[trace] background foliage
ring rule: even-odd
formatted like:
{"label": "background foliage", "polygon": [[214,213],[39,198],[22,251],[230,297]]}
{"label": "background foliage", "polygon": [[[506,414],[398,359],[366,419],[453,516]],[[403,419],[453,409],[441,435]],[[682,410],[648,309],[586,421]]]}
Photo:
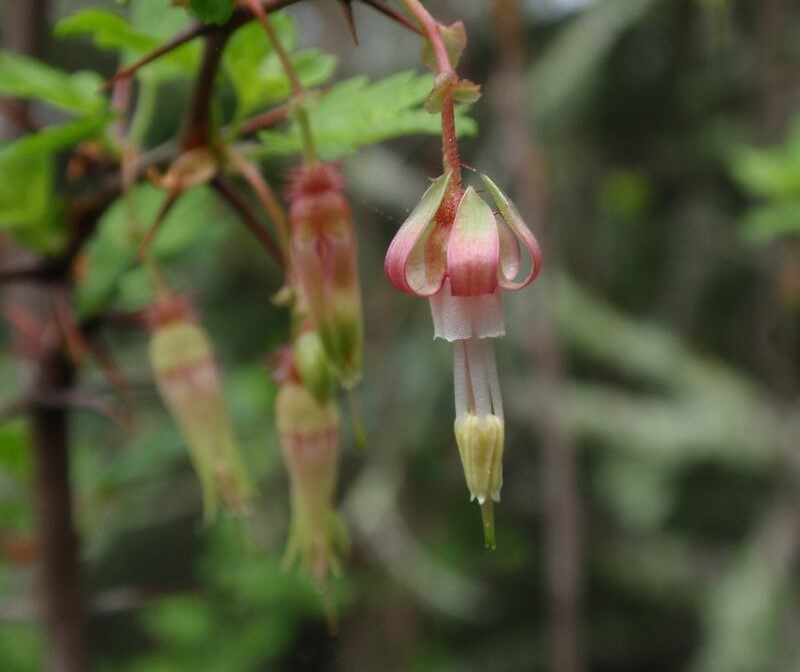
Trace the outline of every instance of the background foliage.
{"label": "background foliage", "polygon": [[[353,47],[336,3],[301,3],[278,24],[306,84],[330,88],[311,114],[323,156],[343,160],[356,210],[366,308],[367,359],[360,397],[371,448],[362,459],[347,436],[340,498],[356,544],[346,574],[336,588],[341,617],[339,637],[328,638],[313,589],[304,578],[279,571],[287,520],[287,485],[271,420],[272,389],[262,355],[285,338],[285,315],[268,302],[280,276],[221,202],[202,186],[183,197],[165,222],[154,249],[176,287],[196,295],[224,366],[233,419],[261,491],[254,547],[244,547],[232,521],[202,526],[199,492],[179,437],[150,388],[142,334],[113,333],[113,351],[138,390],[130,429],[87,414],[77,415],[74,481],[94,612],[91,625],[98,670],[411,670],[516,672],[547,669],[549,627],[540,434],[534,421],[536,404],[557,403],[577,450],[582,507],[583,629],[587,668],[594,671],[783,672],[800,667],[797,556],[800,549],[799,441],[800,127],[793,120],[798,97],[800,7],[784,0],[531,0],[523,4],[531,58],[527,65],[528,113],[550,172],[547,229],[545,281],[507,300],[510,334],[498,351],[509,410],[506,483],[498,517],[498,551],[483,552],[474,507],[468,505],[452,435],[449,349],[432,341],[426,306],[393,292],[382,279],[382,253],[438,163],[437,120],[420,109],[431,83],[417,66],[417,40],[379,17],[356,6],[361,43]],[[130,63],[182,27],[187,13],[150,0],[129,3],[56,2],[46,64],[0,54],[0,94],[33,97],[45,130],[0,148],[0,226],[39,250],[57,249],[65,234],[61,226],[64,150],[87,138],[101,141],[111,112],[98,87],[122,59]],[[28,619],[35,561],[18,551],[35,534],[24,423],[0,424],[0,592],[0,670],[38,670],[41,645]],[[143,185],[109,210],[87,252],[75,308],[84,316],[103,307],[134,308],[148,301],[149,284],[133,262],[131,219],[146,228],[165,195]],[[441,1],[429,5],[444,22],[464,17],[470,38],[462,74],[487,84],[485,98],[458,124],[465,134],[464,161],[509,181],[509,148],[502,142],[500,39],[483,4]],[[265,37],[254,24],[239,31],[226,52],[216,115],[235,138],[245,117],[285,99],[289,88]],[[141,71],[134,138],[150,148],[174,135],[200,53],[189,44]],[[531,363],[541,314],[551,314],[567,366],[560,389],[547,388]],[[291,126],[249,140],[248,149],[276,184],[299,144]],[[19,386],[11,352],[0,349],[0,396],[11,399]],[[194,11],[224,21],[216,3],[192,1]]]}

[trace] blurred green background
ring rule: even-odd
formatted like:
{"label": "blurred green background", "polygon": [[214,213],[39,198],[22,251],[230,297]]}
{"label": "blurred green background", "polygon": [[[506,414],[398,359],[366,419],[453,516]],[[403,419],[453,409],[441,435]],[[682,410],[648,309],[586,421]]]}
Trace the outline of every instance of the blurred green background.
{"label": "blurred green background", "polygon": [[[288,524],[288,490],[272,419],[273,388],[263,356],[287,338],[286,314],[268,301],[282,281],[277,270],[212,195],[198,189],[170,215],[161,244],[172,284],[196,297],[223,364],[231,414],[260,490],[252,543],[243,542],[233,521],[202,525],[200,493],[180,438],[150,387],[145,334],[114,331],[107,340],[136,392],[130,428],[82,412],[74,415],[74,484],[87,581],[92,600],[91,637],[96,669],[132,672],[190,670],[574,672],[787,672],[800,669],[800,338],[800,120],[800,6],[790,0],[524,0],[512,26],[502,21],[513,2],[430,0],[429,9],[443,22],[464,19],[470,39],[460,73],[484,85],[484,98],[470,110],[479,132],[462,143],[463,159],[511,191],[544,246],[545,268],[535,285],[505,298],[509,335],[496,344],[507,412],[504,500],[496,509],[498,550],[483,551],[478,506],[469,503],[452,431],[453,410],[450,347],[434,341],[426,303],[395,292],[382,277],[386,245],[440,165],[437,137],[416,134],[364,149],[342,160],[356,217],[366,317],[366,364],[359,399],[370,447],[360,456],[346,424],[339,501],[355,543],[344,577],[335,583],[340,633],[329,637],[314,588],[306,578],[279,569]],[[0,424],[0,671],[40,670],[43,645],[34,622],[36,554],[24,552],[35,535],[25,423],[17,419]],[[353,4],[361,41],[354,46],[337,2],[319,0],[292,6],[300,44],[337,57],[336,79],[365,74],[374,79],[418,68],[418,40],[366,7]],[[166,76],[153,86],[155,106],[143,139],[151,147],[175,134],[189,86],[186,78]],[[64,69],[93,69],[110,77],[116,57],[75,35],[47,38],[46,60]],[[0,357],[0,395],[10,400],[20,381],[6,331]],[[50,25],[84,7],[123,10],[110,1],[54,1]],[[139,305],[141,281],[132,274],[114,291],[120,307]],[[292,158],[266,158],[264,173],[277,184]],[[577,646],[578,667],[553,667],[553,652]],[[141,186],[136,195],[141,214],[157,209],[156,190]],[[101,236],[115,226],[111,210],[95,243],[97,259],[111,258]],[[89,303],[106,290],[100,279],[81,296]],[[101,383],[100,372],[88,371],[84,380]]]}

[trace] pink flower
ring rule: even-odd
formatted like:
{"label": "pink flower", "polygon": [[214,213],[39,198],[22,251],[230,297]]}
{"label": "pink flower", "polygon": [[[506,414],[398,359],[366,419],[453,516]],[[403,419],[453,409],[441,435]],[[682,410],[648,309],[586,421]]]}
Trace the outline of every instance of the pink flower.
{"label": "pink flower", "polygon": [[344,179],[335,164],[314,164],[299,168],[291,173],[288,194],[290,201],[289,215],[291,244],[292,268],[303,305],[314,328],[318,331],[325,351],[338,377],[346,388],[352,387],[360,376],[363,334],[361,301],[357,265],[357,249],[350,206],[342,191]]}
{"label": "pink flower", "polygon": [[328,613],[332,618],[332,606],[329,602],[328,586],[330,575],[341,573],[340,556],[348,551],[349,539],[344,524],[336,512],[334,503],[339,461],[339,414],[334,400],[319,401],[302,382],[291,348],[287,348],[280,354],[278,371],[274,375],[279,387],[275,403],[275,415],[283,459],[290,477],[291,491],[291,526],[284,562],[286,568],[298,564],[313,578],[323,595]]}
{"label": "pink flower", "polygon": [[[503,409],[493,347],[488,339],[506,335],[501,291],[521,289],[532,282],[540,271],[541,253],[538,243],[512,203],[487,176],[481,176],[499,211],[498,217],[471,186],[460,194],[448,172],[433,182],[392,241],[385,260],[385,275],[395,287],[411,295],[429,297],[435,336],[454,343],[455,432],[467,484],[472,496],[482,507],[486,547],[495,547],[492,502],[500,499],[504,429]],[[521,243],[531,258],[531,269],[522,279],[517,279],[521,264]]]}

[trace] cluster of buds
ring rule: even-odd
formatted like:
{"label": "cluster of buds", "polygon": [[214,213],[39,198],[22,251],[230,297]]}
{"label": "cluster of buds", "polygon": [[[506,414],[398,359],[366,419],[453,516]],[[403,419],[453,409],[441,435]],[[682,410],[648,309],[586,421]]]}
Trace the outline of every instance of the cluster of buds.
{"label": "cluster of buds", "polygon": [[335,164],[311,164],[297,168],[291,173],[287,193],[290,202],[289,217],[291,245],[291,267],[300,309],[306,312],[308,320],[319,334],[325,353],[338,379],[345,388],[352,388],[358,381],[361,370],[363,341],[362,312],[357,263],[357,248],[350,206],[342,191],[345,181]]}
{"label": "cluster of buds", "polygon": [[[499,381],[491,339],[505,335],[505,327],[502,291],[520,289],[534,280],[540,269],[541,255],[537,241],[511,202],[487,176],[481,176],[499,211],[498,217],[471,186],[463,192],[449,171],[433,182],[392,241],[385,260],[385,275],[395,287],[410,294],[429,298],[436,337],[452,342],[454,347],[455,433],[468,489],[481,506],[486,547],[495,547],[493,502],[499,502],[503,478],[504,420]],[[517,280],[521,262],[521,242],[531,257],[531,268],[524,278]]]}
{"label": "cluster of buds", "polygon": [[292,344],[281,352],[275,378],[280,386],[274,409],[284,462],[289,474],[291,490],[291,525],[285,560],[286,566],[300,565],[314,580],[325,595],[330,576],[340,571],[339,557],[349,547],[346,530],[334,507],[339,458],[339,436],[340,418],[334,396],[337,382],[350,391],[360,379],[363,343],[362,311],[357,262],[357,249],[350,206],[342,191],[344,180],[337,166],[330,164],[308,163],[290,172],[287,193],[289,202],[290,282],[294,299]]}
{"label": "cluster of buds", "polygon": [[204,511],[206,520],[214,519],[220,500],[229,511],[239,514],[247,514],[252,493],[238,446],[234,436],[223,396],[222,382],[211,342],[184,300],[170,296],[161,298],[148,314],[152,332],[149,353],[158,391],[184,438],[203,491]]}

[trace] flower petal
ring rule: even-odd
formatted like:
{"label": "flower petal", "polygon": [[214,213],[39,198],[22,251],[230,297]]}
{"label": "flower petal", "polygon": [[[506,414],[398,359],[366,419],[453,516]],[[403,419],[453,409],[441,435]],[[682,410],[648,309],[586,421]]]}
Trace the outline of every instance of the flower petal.
{"label": "flower petal", "polygon": [[[513,256],[501,260],[499,283],[502,288],[511,291],[520,289],[531,283],[539,274],[541,267],[541,250],[535,237],[523,220],[514,205],[489,177],[482,175],[482,179],[493,198],[503,218],[519,241],[526,247],[531,258],[531,269],[527,276],[521,281],[515,281],[514,277],[519,268],[518,249],[516,262],[513,261]],[[503,252],[513,255],[513,251],[506,248]],[[514,269],[514,273],[509,273],[510,269]]]}
{"label": "flower petal", "polygon": [[492,210],[480,197],[471,186],[466,191],[459,205],[448,241],[447,252],[447,274],[451,282],[451,288],[453,296],[475,296],[494,293],[498,283],[498,268],[500,248],[498,228]]}
{"label": "flower petal", "polygon": [[397,289],[416,296],[430,296],[439,290],[444,279],[446,258],[444,248],[444,241],[439,237],[430,237],[435,227],[435,216],[441,205],[450,183],[452,173],[448,172],[435,180],[427,190],[420,201],[398,231],[391,243],[386,255],[384,268],[386,277]]}

